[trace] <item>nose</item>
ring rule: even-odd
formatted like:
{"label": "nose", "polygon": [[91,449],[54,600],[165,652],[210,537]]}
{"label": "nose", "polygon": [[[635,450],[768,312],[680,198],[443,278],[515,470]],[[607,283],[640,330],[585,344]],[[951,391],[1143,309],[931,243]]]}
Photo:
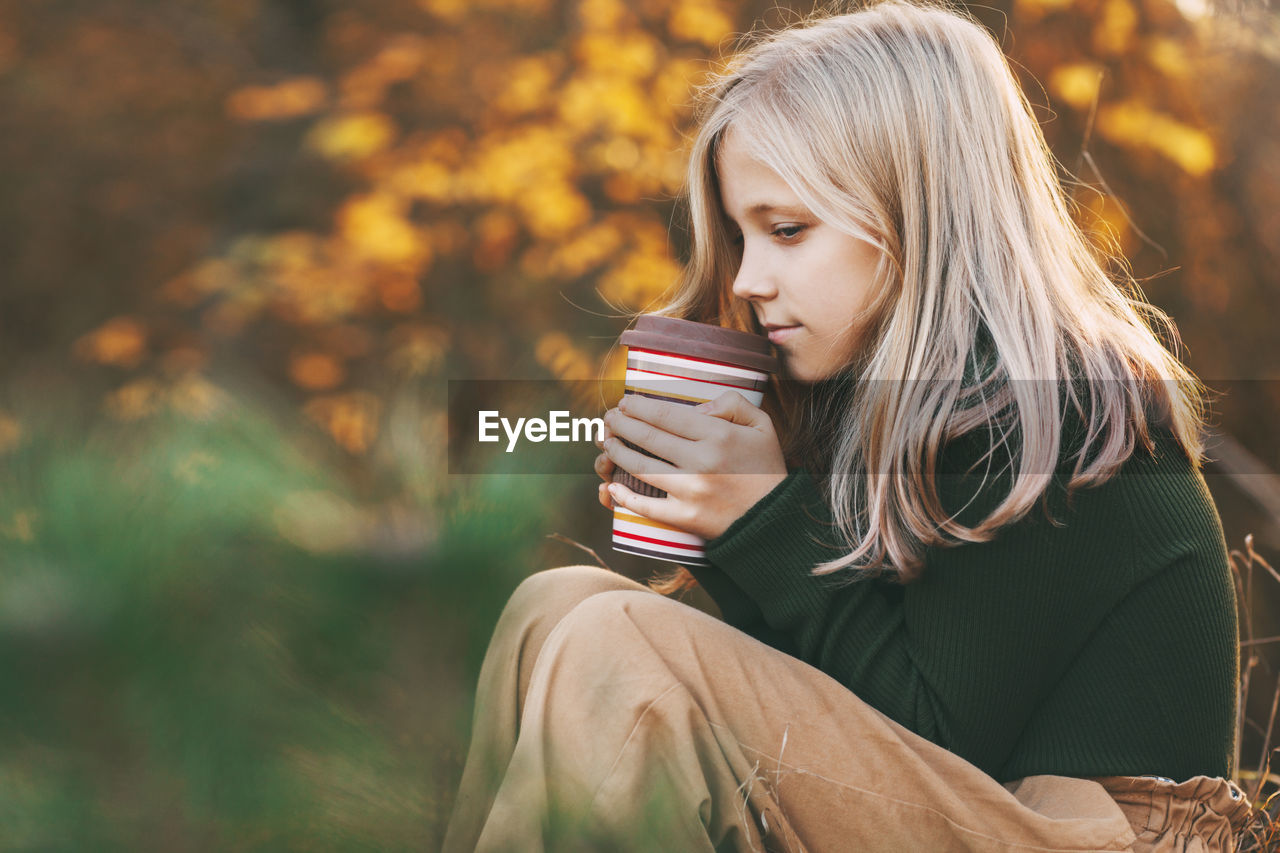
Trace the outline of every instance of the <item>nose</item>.
{"label": "nose", "polygon": [[765,301],[777,296],[777,288],[772,275],[764,266],[753,259],[751,253],[744,251],[743,257],[732,286],[732,291],[735,296],[747,301]]}

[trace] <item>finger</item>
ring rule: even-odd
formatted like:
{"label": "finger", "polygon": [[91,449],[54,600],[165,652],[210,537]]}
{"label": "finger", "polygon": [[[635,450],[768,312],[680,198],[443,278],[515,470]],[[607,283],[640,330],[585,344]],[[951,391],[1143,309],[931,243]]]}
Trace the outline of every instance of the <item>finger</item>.
{"label": "finger", "polygon": [[691,440],[699,440],[709,437],[712,429],[706,418],[706,413],[700,412],[693,406],[670,401],[650,398],[635,394],[628,394],[619,402],[619,410],[629,416],[653,425],[671,434]]}
{"label": "finger", "polygon": [[602,453],[596,457],[594,465],[594,470],[601,478],[607,482],[611,480],[612,474],[616,466],[614,462],[606,454]]}
{"label": "finger", "polygon": [[615,482],[607,487],[608,492],[616,506],[621,507],[656,522],[678,528],[681,528],[681,504],[672,498],[656,498],[640,495]]}
{"label": "finger", "polygon": [[646,422],[629,416],[617,410],[613,410],[605,415],[616,437],[624,439],[633,445],[671,462],[675,467],[683,467],[692,460],[696,445],[690,440],[674,435]]}
{"label": "finger", "polygon": [[603,442],[614,435],[607,425],[604,425],[600,437],[594,440],[594,443],[597,448],[603,449]]}
{"label": "finger", "polygon": [[598,499],[605,509],[614,509],[614,504],[608,490],[608,483],[601,483],[598,488]]}
{"label": "finger", "polygon": [[761,418],[767,418],[763,411],[749,402],[738,391],[728,391],[713,400],[696,407],[696,412],[702,414],[720,418],[730,422],[746,426],[757,426]]}
{"label": "finger", "polygon": [[673,484],[678,487],[677,477],[679,472],[676,468],[664,461],[650,457],[626,446],[620,438],[614,437],[605,442],[605,450],[616,466],[632,474],[638,479],[664,491],[669,491]]}

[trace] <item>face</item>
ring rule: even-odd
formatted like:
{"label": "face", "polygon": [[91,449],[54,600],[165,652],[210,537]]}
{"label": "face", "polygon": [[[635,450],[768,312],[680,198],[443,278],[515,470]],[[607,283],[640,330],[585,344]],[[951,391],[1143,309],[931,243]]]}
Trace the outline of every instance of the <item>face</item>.
{"label": "face", "polygon": [[733,128],[723,137],[717,162],[722,207],[730,234],[737,237],[742,259],[732,287],[734,295],[750,303],[754,314],[778,350],[788,377],[810,383],[828,377],[849,361],[858,343],[860,321],[854,318],[871,302],[871,287],[880,252],[871,244],[834,228],[811,214],[780,175],[747,153]]}

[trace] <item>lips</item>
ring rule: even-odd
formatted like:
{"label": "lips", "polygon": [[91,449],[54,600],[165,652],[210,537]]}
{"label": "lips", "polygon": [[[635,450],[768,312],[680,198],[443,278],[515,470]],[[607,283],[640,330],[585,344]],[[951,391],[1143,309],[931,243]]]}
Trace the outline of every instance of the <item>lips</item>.
{"label": "lips", "polygon": [[785,326],[773,325],[765,324],[769,339],[773,344],[778,345],[782,344],[795,334],[801,328],[799,325]]}

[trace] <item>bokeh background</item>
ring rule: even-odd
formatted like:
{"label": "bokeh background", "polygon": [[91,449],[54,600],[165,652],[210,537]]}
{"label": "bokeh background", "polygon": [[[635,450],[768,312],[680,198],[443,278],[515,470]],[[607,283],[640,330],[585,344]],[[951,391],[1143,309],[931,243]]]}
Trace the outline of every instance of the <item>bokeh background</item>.
{"label": "bokeh background", "polygon": [[[733,0],[0,0],[0,850],[436,849],[461,769],[479,660],[504,599],[529,572],[592,558],[566,539],[593,549],[616,570],[644,578],[656,565],[611,553],[587,453],[580,475],[450,474],[446,451],[448,379],[584,380],[618,372],[610,347],[627,320],[670,285],[688,244],[677,209],[693,89],[752,25],[792,22],[813,4]],[[1274,717],[1280,586],[1256,561],[1280,553],[1278,309],[1280,296],[1280,15],[1263,3],[1210,6],[1191,0],[993,0],[972,10],[998,36],[1032,100],[1086,227],[1125,252],[1149,300],[1175,317],[1191,368],[1218,391],[1207,476],[1248,585],[1245,660],[1254,659],[1241,751],[1242,783],[1256,791]]]}

